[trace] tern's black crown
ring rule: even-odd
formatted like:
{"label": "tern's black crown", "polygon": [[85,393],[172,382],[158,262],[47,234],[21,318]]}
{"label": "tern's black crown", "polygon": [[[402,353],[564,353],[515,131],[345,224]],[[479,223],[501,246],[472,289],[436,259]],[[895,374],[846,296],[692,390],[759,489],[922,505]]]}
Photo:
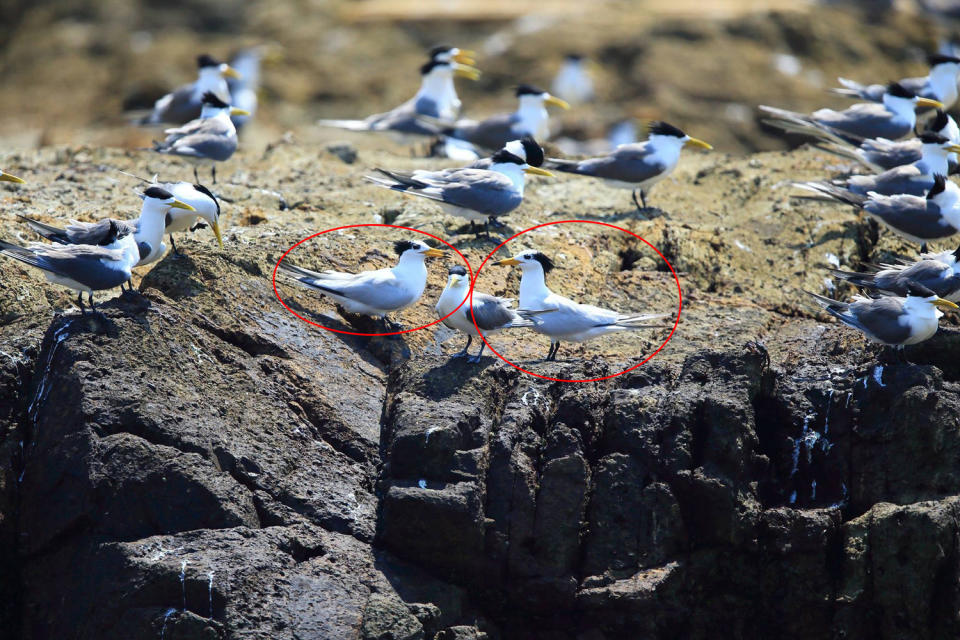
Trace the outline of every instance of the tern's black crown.
{"label": "tern's black crown", "polygon": [[458,275],[463,276],[467,275],[467,269],[462,265],[452,265],[448,270],[448,275]]}
{"label": "tern's black crown", "polygon": [[916,97],[916,95],[902,86],[900,83],[894,82],[887,86],[887,93],[892,96],[901,98],[912,99]]}
{"label": "tern's black crown", "polygon": [[541,252],[536,252],[530,257],[538,261],[541,265],[545,274],[550,272],[551,270],[555,268],[555,265],[551,259]]}
{"label": "tern's black crown", "polygon": [[415,250],[420,248],[420,244],[416,242],[408,240],[403,240],[401,241],[397,241],[394,245],[394,250],[397,255],[402,255],[406,251],[411,250]]}
{"label": "tern's black crown", "polygon": [[209,105],[218,108],[226,108],[230,106],[223,101],[217,96],[213,93],[208,91],[202,95],[202,104]]}
{"label": "tern's black crown", "polygon": [[663,121],[651,121],[648,126],[648,131],[650,135],[655,135],[672,136],[682,138],[686,136],[684,132],[678,128],[670,124]]}
{"label": "tern's black crown", "polygon": [[168,191],[160,187],[156,186],[152,186],[147,188],[144,192],[145,197],[153,198],[161,200],[168,200],[173,198],[172,194]]}
{"label": "tern's black crown", "polygon": [[946,177],[941,174],[936,174],[934,177],[934,184],[927,195],[927,199],[931,200],[938,195],[945,191]]}
{"label": "tern's black crown", "polygon": [[527,84],[521,84],[516,87],[515,92],[516,97],[520,97],[524,95],[541,95],[547,92],[533,85]]}
{"label": "tern's black crown", "polygon": [[532,136],[528,135],[521,138],[521,143],[524,149],[526,157],[526,163],[531,166],[536,167],[540,167],[543,163],[545,159],[543,149]]}
{"label": "tern's black crown", "polygon": [[948,115],[941,109],[937,109],[935,118],[930,123],[928,130],[938,132],[944,131],[948,124]]}
{"label": "tern's black crown", "polygon": [[219,67],[222,63],[214,58],[208,54],[202,54],[197,57],[197,68],[215,67]]}
{"label": "tern's black crown", "polygon": [[923,144],[944,144],[950,142],[950,139],[934,131],[929,131],[929,130],[922,133],[919,137]]}

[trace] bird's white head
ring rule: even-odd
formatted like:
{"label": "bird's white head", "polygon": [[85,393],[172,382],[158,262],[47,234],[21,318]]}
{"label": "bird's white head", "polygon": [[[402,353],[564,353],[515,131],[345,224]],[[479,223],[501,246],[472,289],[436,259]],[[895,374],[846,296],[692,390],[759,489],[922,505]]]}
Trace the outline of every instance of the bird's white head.
{"label": "bird's white head", "polygon": [[658,149],[675,149],[678,151],[686,146],[693,146],[708,150],[712,149],[711,145],[699,139],[691,137],[677,127],[662,121],[653,121],[648,124],[648,140]]}
{"label": "bird's white head", "polygon": [[447,45],[439,45],[431,49],[429,53],[430,59],[442,62],[455,62],[463,65],[467,65],[471,66],[475,65],[475,51],[463,49]]}
{"label": "bird's white head", "polygon": [[453,265],[448,270],[447,289],[464,289],[469,287],[470,281],[466,268],[462,265]]}
{"label": "bird's white head", "polygon": [[960,308],[954,302],[941,298],[930,289],[916,282],[908,282],[904,305],[907,310],[923,313],[929,313],[933,310],[938,318],[942,315],[939,309],[954,310]]}
{"label": "bird's white head", "polygon": [[942,109],[944,105],[936,100],[916,96],[914,93],[908,90],[898,83],[890,83],[884,92],[882,100],[887,109],[902,118],[915,122],[915,109],[918,107]]}
{"label": "bird's white head", "polygon": [[540,272],[545,275],[551,271],[555,266],[552,260],[540,251],[532,250],[527,250],[509,258],[498,261],[495,264],[503,266],[519,266],[524,273],[529,272]]}
{"label": "bird's white head", "polygon": [[532,85],[526,84],[521,84],[516,87],[515,94],[519,102],[519,111],[537,110],[544,109],[546,105],[556,106],[565,110],[569,110],[570,106],[567,102],[550,94],[550,93]]}
{"label": "bird's white head", "polygon": [[140,197],[143,201],[142,209],[143,213],[148,215],[156,213],[165,215],[167,211],[172,208],[178,208],[190,211],[195,211],[195,208],[188,204],[177,199],[168,191],[158,186],[151,186],[144,190]]}
{"label": "bird's white head", "polygon": [[394,243],[394,251],[400,258],[400,263],[411,261],[422,263],[426,257],[442,257],[446,255],[444,251],[433,248],[421,241],[415,240],[401,240]]}
{"label": "bird's white head", "polygon": [[203,94],[201,117],[205,119],[217,117],[242,116],[250,116],[249,112],[242,109],[234,108],[219,98],[215,93],[209,91]]}

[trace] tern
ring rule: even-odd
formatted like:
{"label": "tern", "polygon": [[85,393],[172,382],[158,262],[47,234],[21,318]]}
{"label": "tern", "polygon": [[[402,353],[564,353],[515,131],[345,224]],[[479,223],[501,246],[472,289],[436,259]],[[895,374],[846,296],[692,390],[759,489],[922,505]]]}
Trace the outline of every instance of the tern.
{"label": "tern", "polygon": [[[958,97],[958,74],[960,74],[960,58],[947,55],[935,54],[928,57],[930,70],[927,76],[902,79],[898,84],[918,96],[938,101],[948,110],[954,105]],[[844,87],[830,90],[835,93],[881,103],[886,86],[879,84],[865,85],[842,77],[837,80]]]}
{"label": "tern", "polygon": [[940,309],[958,309],[957,304],[939,297],[931,290],[917,283],[909,283],[904,297],[888,296],[873,298],[855,296],[850,303],[833,300],[810,292],[806,292],[831,315],[865,335],[868,340],[892,347],[900,348],[927,340],[937,332],[939,319],[943,314]]}
{"label": "tern", "polygon": [[[134,221],[125,221],[109,218],[94,223],[73,221],[64,229],[44,223],[26,216],[19,216],[33,231],[49,241],[63,245],[79,245],[98,246],[110,249],[121,249],[126,242],[126,235],[130,234],[138,248],[138,260],[131,266],[143,266],[156,261],[164,254],[166,247],[163,243],[165,221],[173,209],[194,211],[192,206],[175,198],[171,193],[159,187],[154,186],[146,189],[142,195],[143,201],[140,216]],[[117,229],[125,230],[123,234],[118,234]]]}
{"label": "tern", "polygon": [[280,272],[303,286],[319,292],[334,301],[347,312],[386,319],[387,314],[403,310],[417,302],[425,289],[427,274],[425,257],[442,257],[446,254],[419,241],[406,240],[395,243],[394,249],[399,258],[395,267],[362,272],[356,274],[332,271],[317,272],[284,262],[279,267]]}
{"label": "tern", "polygon": [[837,270],[830,270],[834,276],[861,288],[894,295],[905,296],[911,283],[915,282],[928,288],[940,297],[953,302],[960,302],[960,265],[955,261],[960,255],[960,248],[950,253],[953,260],[949,263],[938,259],[924,258],[909,264],[891,265],[881,265],[876,272],[853,272]]}
{"label": "tern", "polygon": [[[167,136],[163,142],[154,142],[154,151],[188,158],[196,162],[211,162],[213,183],[216,183],[216,163],[228,160],[236,150],[238,144],[236,128],[230,119],[231,115],[249,115],[245,110],[233,108],[208,91],[203,97],[203,109],[200,118],[181,127],[164,130]],[[194,172],[196,181],[199,182],[195,167]]]}
{"label": "tern", "polygon": [[897,83],[888,86],[882,97],[882,104],[872,102],[856,104],[845,110],[822,109],[807,115],[762,105],[759,110],[770,116],[764,123],[781,129],[789,133],[797,133],[823,140],[851,142],[857,144],[868,138],[884,138],[895,140],[909,135],[916,127],[916,107],[943,108],[943,104],[936,100],[917,96]]}
{"label": "tern", "polygon": [[[921,159],[923,150],[923,141],[919,138],[896,141],[883,138],[863,140],[858,146],[845,142],[841,143],[825,141],[817,145],[822,149],[831,153],[857,161],[872,170],[878,172],[913,163]],[[960,144],[960,129],[954,119],[942,110],[937,110],[935,116],[928,126],[927,131],[935,133],[948,139],[955,144]],[[958,164],[957,153],[949,153],[948,160],[952,171]]]}
{"label": "tern", "polygon": [[225,102],[230,100],[230,94],[226,78],[239,78],[240,74],[228,64],[218,61],[206,53],[197,57],[198,77],[194,83],[182,86],[157,100],[151,113],[138,122],[143,125],[149,125],[166,123],[184,124],[201,117],[203,95],[212,93]]}
{"label": "tern", "polygon": [[644,324],[652,320],[667,317],[669,314],[624,314],[611,310],[576,302],[552,292],[545,284],[545,275],[554,268],[553,262],[541,252],[530,250],[494,263],[500,265],[519,265],[522,271],[519,295],[519,310],[537,310],[545,313],[533,316],[534,330],[550,337],[551,346],[545,360],[555,360],[561,341],[580,342],[613,332],[652,328],[665,328],[661,325]]}
{"label": "tern", "polygon": [[106,246],[82,244],[76,245],[54,245],[36,244],[24,247],[0,240],[0,253],[41,270],[50,282],[64,286],[78,292],[77,303],[84,314],[82,295],[86,291],[91,310],[96,310],[92,292],[121,286],[132,278],[132,268],[139,261],[140,251],[131,228],[127,225],[109,223],[110,236],[104,239]]}
{"label": "tern", "polygon": [[518,100],[518,108],[514,113],[496,115],[482,121],[462,120],[443,130],[445,136],[467,143],[475,147],[491,150],[502,149],[507,142],[529,136],[542,140],[549,138],[547,104],[566,109],[571,108],[567,102],[543,90],[528,84],[520,84],[514,92]]}
{"label": "tern", "polygon": [[[507,146],[493,155],[488,169],[478,169],[466,168],[434,172],[419,172],[412,174],[376,169],[386,178],[367,176],[367,180],[378,186],[435,201],[449,214],[470,220],[472,229],[477,221],[485,221],[488,234],[490,222],[516,209],[523,201],[525,174],[552,176],[550,172],[528,164],[530,159],[542,161],[543,151],[534,141],[535,147],[522,141],[511,141]],[[522,151],[524,156],[516,155]]]}
{"label": "tern", "polygon": [[862,195],[834,185],[823,183],[806,183],[805,187],[837,201],[856,207],[906,239],[921,245],[921,252],[926,252],[926,242],[951,236],[960,231],[960,188],[942,175],[936,175],[933,186],[925,198],[912,195],[899,195],[889,196],[873,193]]}
{"label": "tern", "polygon": [[[676,127],[665,122],[649,122],[647,140],[637,143],[621,145],[607,155],[576,161],[550,158],[547,167],[561,171],[600,178],[612,186],[630,189],[633,195],[633,200],[638,209],[646,207],[645,196],[654,185],[672,172],[678,163],[681,151],[686,146],[694,146],[709,150],[713,147],[704,141],[691,137]],[[638,190],[640,195],[640,201],[636,200]]]}
{"label": "tern", "polygon": [[442,321],[445,326],[467,334],[468,340],[462,351],[452,357],[466,357],[469,362],[479,362],[485,346],[484,342],[475,356],[469,356],[468,351],[474,336],[486,335],[506,329],[517,328],[529,328],[533,326],[530,316],[543,311],[532,311],[518,312],[512,308],[514,300],[494,296],[474,290],[472,296],[472,307],[470,303],[470,280],[463,265],[456,265],[449,268],[447,285],[441,294],[435,308],[439,317],[448,316]]}
{"label": "tern", "polygon": [[553,94],[574,105],[589,102],[594,99],[594,86],[585,66],[585,61],[583,55],[576,53],[568,53],[565,57],[562,65],[554,79],[551,88]]}
{"label": "tern", "polygon": [[461,50],[442,47],[439,51],[435,50],[433,57],[421,67],[421,87],[412,98],[390,111],[372,115],[362,120],[318,120],[317,125],[357,131],[391,131],[402,134],[433,136],[438,133],[438,126],[420,119],[427,118],[439,121],[453,121],[459,114],[461,103],[457,96],[453,80],[455,76],[475,80],[479,79],[479,70],[458,60],[473,60]]}
{"label": "tern", "polygon": [[25,181],[18,177],[0,170],[0,182],[7,182],[23,184]]}
{"label": "tern", "polygon": [[245,111],[250,115],[232,115],[231,119],[238,132],[255,114],[258,107],[258,92],[260,81],[260,72],[261,62],[265,53],[265,46],[255,46],[240,51],[231,58],[230,65],[237,73],[227,79],[229,102],[234,107]]}
{"label": "tern", "polygon": [[[912,164],[893,168],[879,174],[871,175],[856,175],[830,182],[830,184],[843,187],[854,193],[862,195],[873,193],[884,195],[910,195],[921,196],[927,193],[934,185],[934,176],[940,174],[946,175],[949,170],[949,156],[960,151],[960,145],[955,144],[948,139],[935,133],[928,132],[920,135],[921,147],[921,158]],[[817,182],[794,183],[797,187],[817,190]]]}

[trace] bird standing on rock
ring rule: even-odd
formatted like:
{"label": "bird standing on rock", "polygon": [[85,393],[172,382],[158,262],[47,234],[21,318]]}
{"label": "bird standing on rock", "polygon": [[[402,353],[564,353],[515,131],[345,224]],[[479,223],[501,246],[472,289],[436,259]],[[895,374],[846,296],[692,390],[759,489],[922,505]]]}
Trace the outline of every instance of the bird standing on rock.
{"label": "bird standing on rock", "polygon": [[909,264],[881,265],[876,272],[861,273],[836,270],[830,270],[833,275],[858,287],[894,295],[905,296],[911,284],[916,283],[928,288],[940,297],[953,302],[960,302],[960,265],[957,261],[960,256],[960,248],[950,252],[945,252],[935,257],[924,257]]}
{"label": "bird standing on rock", "polygon": [[553,262],[541,252],[530,250],[494,263],[505,266],[520,265],[522,272],[519,296],[519,314],[531,309],[543,312],[532,317],[535,331],[550,337],[551,346],[545,360],[555,360],[561,341],[581,342],[613,332],[653,328],[667,328],[663,325],[648,325],[649,321],[666,317],[670,314],[626,314],[590,305],[578,303],[552,292],[545,284],[545,275],[554,268]]}
{"label": "bird standing on rock", "polygon": [[[654,185],[672,173],[678,163],[681,151],[686,146],[695,146],[708,150],[712,149],[711,145],[701,140],[691,137],[676,127],[665,122],[656,121],[648,124],[648,136],[646,141],[619,146],[613,151],[603,156],[577,161],[550,158],[545,166],[559,171],[600,178],[614,187],[631,189],[633,200],[638,209],[646,208],[645,196]],[[639,190],[640,202],[636,201]]]}
{"label": "bird standing on rock", "polygon": [[399,258],[395,267],[362,272],[357,274],[332,271],[317,272],[284,262],[278,267],[281,273],[302,285],[330,298],[348,312],[386,319],[387,314],[403,310],[417,302],[422,295],[426,285],[427,271],[424,258],[431,257],[442,257],[446,254],[419,241],[404,240],[395,243],[394,249]]}
{"label": "bird standing on rock", "polygon": [[231,101],[227,82],[228,78],[240,79],[239,73],[228,64],[220,62],[206,53],[197,57],[198,79],[193,83],[182,86],[157,100],[151,113],[138,122],[142,125],[148,125],[168,123],[173,124],[184,124],[201,117],[204,95],[212,93],[225,103]]}

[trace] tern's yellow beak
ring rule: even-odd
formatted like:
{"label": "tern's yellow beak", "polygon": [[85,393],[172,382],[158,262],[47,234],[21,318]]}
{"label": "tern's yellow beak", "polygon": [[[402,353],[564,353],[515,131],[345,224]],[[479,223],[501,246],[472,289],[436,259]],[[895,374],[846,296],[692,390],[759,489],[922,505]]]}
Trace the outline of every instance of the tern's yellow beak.
{"label": "tern's yellow beak", "polygon": [[231,116],[251,116],[250,112],[244,109],[235,108],[231,108],[230,113]]}
{"label": "tern's yellow beak", "polygon": [[495,263],[496,265],[505,266],[515,266],[520,264],[520,262],[512,257],[511,258],[503,259]]}
{"label": "tern's yellow beak", "polygon": [[562,109],[566,110],[570,110],[570,105],[565,101],[552,95],[548,94],[544,101],[545,104],[556,106]]}
{"label": "tern's yellow beak", "polygon": [[217,240],[220,247],[223,248],[223,243],[221,230],[217,220],[213,220],[210,225],[212,230],[215,235]]}
{"label": "tern's yellow beak", "polygon": [[955,310],[960,309],[960,306],[951,301],[942,298],[938,298],[934,300],[931,303],[939,308]]}
{"label": "tern's yellow beak", "polygon": [[446,255],[444,251],[435,248],[431,248],[423,252],[425,256],[430,257],[443,257]]}
{"label": "tern's yellow beak", "polygon": [[537,175],[551,177],[555,176],[550,172],[544,169],[537,167],[529,167],[524,168],[524,173],[533,175]]}
{"label": "tern's yellow beak", "polygon": [[711,150],[714,148],[710,144],[697,138],[689,137],[689,139],[685,142],[685,146],[694,146],[702,148],[706,150]]}
{"label": "tern's yellow beak", "polygon": [[227,64],[221,71],[221,77],[227,77],[237,79],[241,79],[241,74],[237,70]]}
{"label": "tern's yellow beak", "polygon": [[0,170],[0,182],[9,182],[22,184],[26,182],[20,178],[4,172]]}
{"label": "tern's yellow beak", "polygon": [[950,152],[956,153],[960,153],[960,145],[954,144],[947,146],[945,149]]}
{"label": "tern's yellow beak", "polygon": [[470,50],[459,49],[457,53],[452,58],[455,62],[467,65],[475,65],[475,58],[476,54],[474,51]]}
{"label": "tern's yellow beak", "polygon": [[453,66],[454,74],[459,77],[466,78],[476,82],[481,76],[481,71],[474,67],[464,64],[455,63]]}
{"label": "tern's yellow beak", "polygon": [[184,202],[178,200],[174,200],[174,202],[169,206],[172,208],[178,208],[183,209],[189,211],[195,211],[194,207]]}
{"label": "tern's yellow beak", "polygon": [[946,109],[943,103],[939,101],[921,97],[917,98],[916,106],[921,107],[927,107],[939,109]]}

